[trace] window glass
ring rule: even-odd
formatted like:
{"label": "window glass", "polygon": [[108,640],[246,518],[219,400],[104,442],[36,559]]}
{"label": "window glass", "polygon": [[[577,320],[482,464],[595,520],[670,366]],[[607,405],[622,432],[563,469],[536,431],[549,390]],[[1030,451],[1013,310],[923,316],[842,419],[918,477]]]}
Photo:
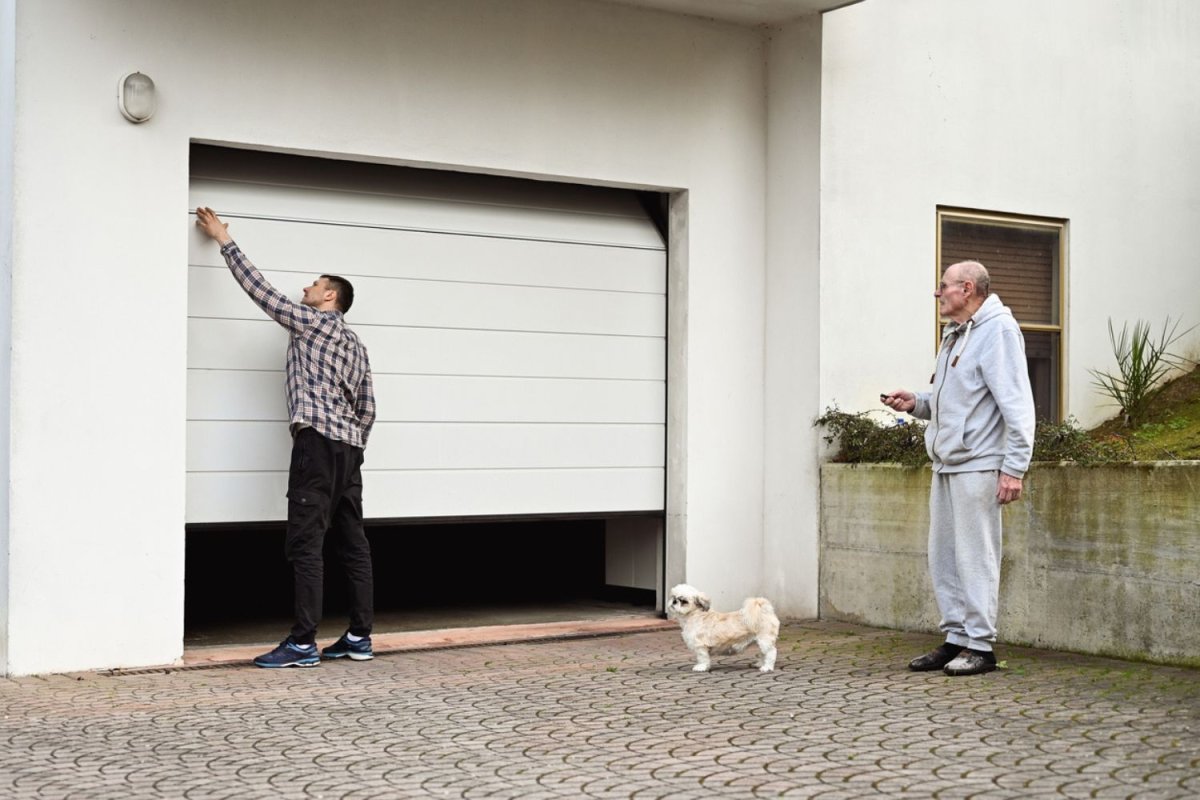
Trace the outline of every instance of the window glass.
{"label": "window glass", "polygon": [[1058,421],[1058,410],[1059,406],[1058,385],[1060,341],[1060,334],[1054,331],[1023,331],[1030,379],[1033,390],[1036,414],[1039,420]]}
{"label": "window glass", "polygon": [[1028,218],[1012,215],[938,209],[938,277],[950,264],[973,259],[985,265],[991,278],[990,292],[996,294],[1012,311],[1023,331],[1030,376],[1038,418],[1056,422],[1061,420],[1062,344],[1062,264],[1064,221]]}
{"label": "window glass", "polygon": [[1057,267],[1059,244],[1059,231],[1034,230],[947,220],[943,224],[941,266],[943,270],[950,265],[959,261],[976,260],[987,266],[992,281],[991,290],[999,295],[1021,323],[1028,324],[1058,325]]}

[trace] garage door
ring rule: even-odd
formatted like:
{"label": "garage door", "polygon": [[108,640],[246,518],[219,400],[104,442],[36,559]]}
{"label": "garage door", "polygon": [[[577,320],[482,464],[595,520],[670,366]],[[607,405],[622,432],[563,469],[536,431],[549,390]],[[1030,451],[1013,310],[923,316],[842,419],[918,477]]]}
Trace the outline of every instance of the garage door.
{"label": "garage door", "polygon": [[[378,519],[662,510],[663,506],[665,431],[665,249],[661,236],[631,192],[193,147],[190,207],[213,206],[243,249],[271,282],[294,299],[319,273],[343,274],[355,284],[356,301],[346,319],[370,349],[379,416],[366,452],[364,471],[366,515]],[[189,241],[187,445],[187,522],[283,521],[290,444],[284,390],[285,333],[241,292],[212,242],[193,229]]]}

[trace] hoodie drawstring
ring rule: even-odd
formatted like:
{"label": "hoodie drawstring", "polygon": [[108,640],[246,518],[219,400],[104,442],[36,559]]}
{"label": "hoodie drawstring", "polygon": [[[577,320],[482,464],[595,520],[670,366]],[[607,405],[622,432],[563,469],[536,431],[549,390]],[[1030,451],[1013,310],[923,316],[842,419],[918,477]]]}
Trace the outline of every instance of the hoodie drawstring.
{"label": "hoodie drawstring", "polygon": [[[955,356],[949,365],[952,368],[957,366],[958,361],[966,347],[969,340],[970,333],[974,325],[975,320],[972,317],[966,324],[966,331],[963,337],[963,346]],[[945,348],[947,343],[957,339],[958,333],[962,330],[962,326],[956,326],[953,330],[947,331],[943,338],[940,346],[938,352],[935,357],[935,362],[940,356],[941,350]],[[936,375],[936,371],[930,376],[930,384],[933,385]],[[953,348],[953,342],[950,346]]]}
{"label": "hoodie drawstring", "polygon": [[959,360],[968,343],[971,331],[974,325],[974,320],[973,318],[968,321],[966,328],[966,332],[963,339],[963,345],[958,354],[955,355],[950,365],[952,368],[957,366]]}

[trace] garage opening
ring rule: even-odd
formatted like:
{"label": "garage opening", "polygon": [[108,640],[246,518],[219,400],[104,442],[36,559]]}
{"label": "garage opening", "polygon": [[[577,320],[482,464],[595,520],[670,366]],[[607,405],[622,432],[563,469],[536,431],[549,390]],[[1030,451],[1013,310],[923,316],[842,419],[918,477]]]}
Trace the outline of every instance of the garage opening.
{"label": "garage opening", "polygon": [[[379,631],[462,626],[472,619],[550,621],[564,614],[651,613],[661,608],[666,422],[666,292],[665,195],[247,151],[196,144],[191,151],[190,207],[210,206],[230,224],[230,232],[268,280],[290,296],[324,272],[342,274],[355,283],[357,300],[346,320],[369,348],[379,411],[363,471],[368,530],[374,550]],[[275,640],[291,612],[290,566],[281,557],[289,442],[284,388],[286,333],[241,293],[212,243],[196,232],[189,212],[186,637],[189,646]],[[336,559],[326,559],[327,621],[340,626],[342,586]]]}
{"label": "garage opening", "polygon": [[[656,574],[662,564],[655,556],[660,520],[654,518],[582,519],[380,524],[367,524],[376,577],[376,633],[651,616],[658,613]],[[248,527],[190,526],[186,537],[185,648],[270,642],[283,638],[291,625],[292,573],[282,554],[284,532],[281,524]],[[337,637],[344,629],[348,610],[345,581],[332,548],[327,548],[324,619],[320,631],[321,639]],[[643,563],[649,574],[635,577],[632,570],[639,562],[630,545],[630,525],[648,532],[648,539],[632,533],[651,554]],[[627,533],[614,535],[614,524]]]}

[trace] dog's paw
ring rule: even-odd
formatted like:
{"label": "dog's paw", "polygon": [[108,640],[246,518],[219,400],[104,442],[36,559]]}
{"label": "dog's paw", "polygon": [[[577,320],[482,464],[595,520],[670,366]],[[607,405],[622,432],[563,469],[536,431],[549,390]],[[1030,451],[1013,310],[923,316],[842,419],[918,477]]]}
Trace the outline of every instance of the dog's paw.
{"label": "dog's paw", "polygon": [[774,666],[769,666],[764,664],[764,665],[759,666],[760,673],[766,673],[774,671]]}
{"label": "dog's paw", "polygon": [[697,664],[692,667],[692,671],[697,672],[707,672],[709,669],[709,665],[703,664]]}

